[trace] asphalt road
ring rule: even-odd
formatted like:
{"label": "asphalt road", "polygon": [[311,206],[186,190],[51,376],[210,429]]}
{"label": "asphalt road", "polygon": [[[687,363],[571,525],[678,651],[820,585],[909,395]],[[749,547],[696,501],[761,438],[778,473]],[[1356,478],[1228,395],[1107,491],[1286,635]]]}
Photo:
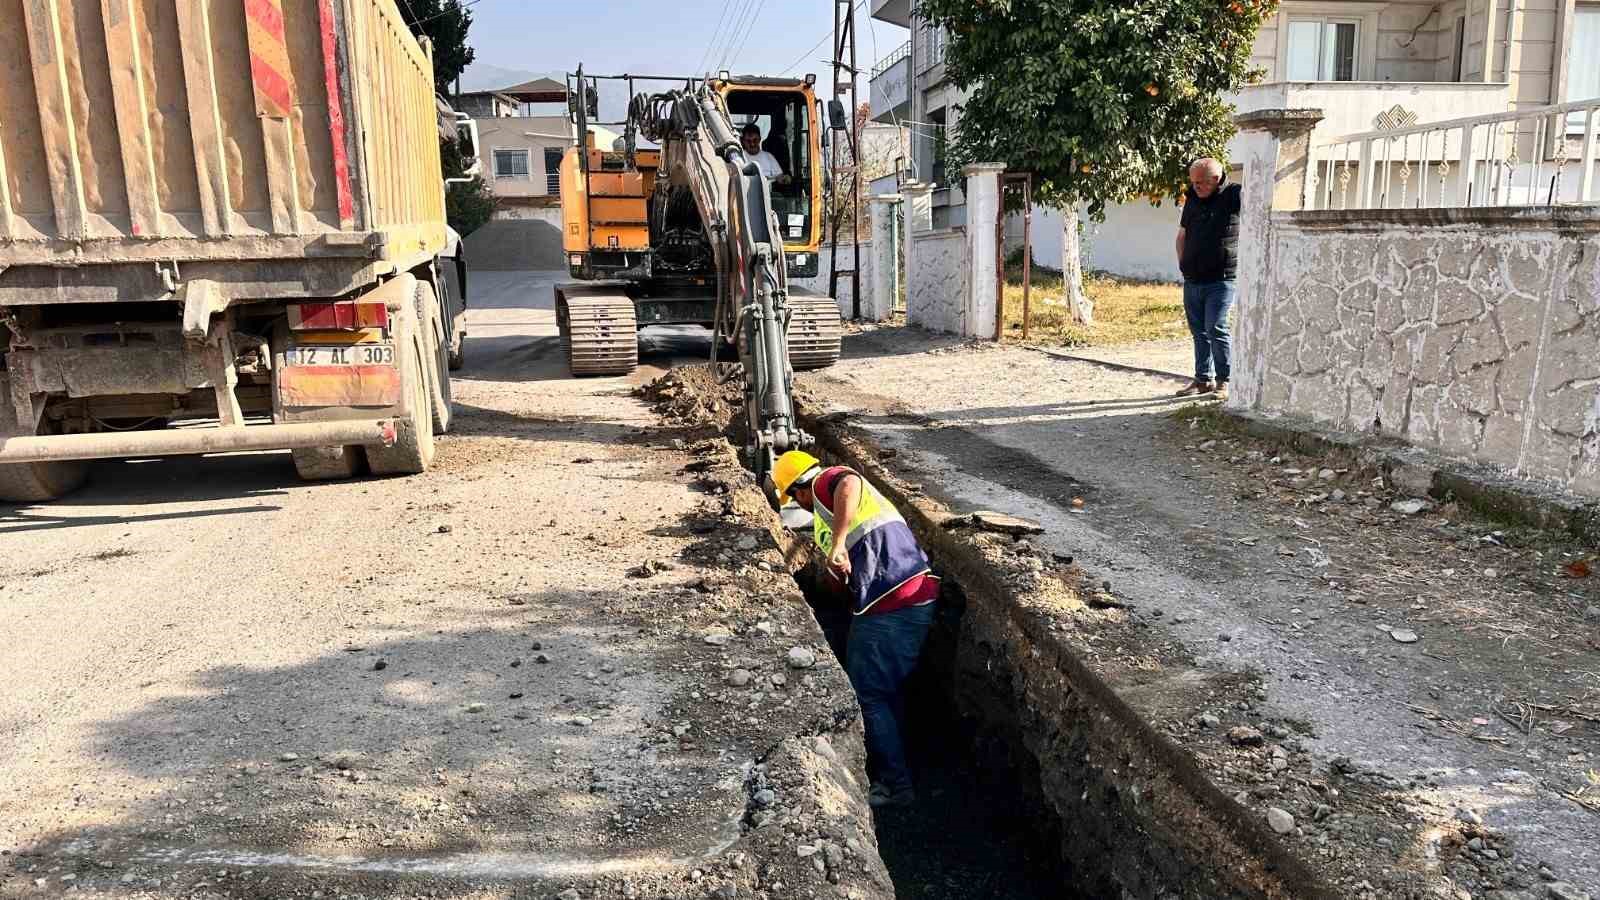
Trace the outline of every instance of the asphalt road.
{"label": "asphalt road", "polygon": [[[470,278],[468,366],[455,377],[456,432],[441,439],[435,469],[419,477],[300,483],[286,452],[98,462],[86,488],[56,503],[0,509],[0,897],[57,895],[70,889],[119,896],[549,896],[573,888],[584,896],[703,896],[718,876],[749,888],[756,874],[726,862],[729,852],[751,856],[762,835],[742,835],[752,762],[810,727],[817,710],[852,702],[842,673],[828,661],[779,685],[789,647],[821,641],[803,603],[782,603],[793,590],[770,536],[724,509],[730,491],[711,494],[686,466],[697,457],[631,391],[677,359],[698,358],[708,339],[685,329],[650,335],[644,368],[629,378],[570,379],[561,356],[548,290],[560,273],[490,272]],[[871,841],[840,804],[807,820]],[[767,876],[806,864],[790,881],[823,877],[789,847]],[[722,700],[724,674],[737,660],[757,681]],[[844,733],[834,743],[838,765],[860,764],[856,740]],[[865,885],[882,872],[873,852],[853,858]],[[741,633],[723,646],[700,640],[717,624]],[[799,791],[826,766],[786,775]],[[645,560],[673,561],[644,577],[629,576]]]}

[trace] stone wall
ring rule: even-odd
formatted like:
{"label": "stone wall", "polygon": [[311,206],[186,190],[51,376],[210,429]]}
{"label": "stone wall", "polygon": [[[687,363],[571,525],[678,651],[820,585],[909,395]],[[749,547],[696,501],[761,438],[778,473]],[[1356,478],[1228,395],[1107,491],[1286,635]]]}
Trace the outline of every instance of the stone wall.
{"label": "stone wall", "polygon": [[966,305],[969,263],[966,235],[962,228],[913,233],[911,239],[906,285],[907,320],[909,324],[937,331],[964,333],[966,324]]}
{"label": "stone wall", "polygon": [[1485,463],[1587,496],[1600,496],[1600,213],[1583,209],[1482,208],[1346,212],[1274,212],[1268,229],[1246,229],[1246,235],[1268,240],[1266,289],[1240,306],[1237,331],[1250,358],[1230,406],[1307,419],[1330,429],[1398,438],[1464,460]]}

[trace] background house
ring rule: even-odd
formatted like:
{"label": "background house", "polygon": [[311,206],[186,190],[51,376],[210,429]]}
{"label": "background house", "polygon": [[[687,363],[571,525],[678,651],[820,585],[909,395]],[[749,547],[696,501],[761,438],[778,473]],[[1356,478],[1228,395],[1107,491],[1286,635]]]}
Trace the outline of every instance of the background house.
{"label": "background house", "polygon": [[[467,237],[467,252],[474,265],[483,268],[563,268],[559,173],[561,156],[575,143],[576,129],[567,112],[566,84],[551,78],[535,78],[504,86],[460,93],[456,107],[472,116],[478,127],[482,175],[497,200],[493,219]],[[608,148],[618,135],[596,126],[590,128],[600,146]]]}
{"label": "background house", "polygon": [[[1240,112],[1266,108],[1319,108],[1326,114],[1314,141],[1313,162],[1325,176],[1307,189],[1355,191],[1361,182],[1362,160],[1337,157],[1351,151],[1333,138],[1408,123],[1428,123],[1600,96],[1600,3],[1575,0],[1454,0],[1442,3],[1353,0],[1284,0],[1275,16],[1260,28],[1252,55],[1262,78],[1231,98]],[[874,119],[910,122],[914,133],[912,174],[935,183],[935,227],[964,224],[964,200],[951,183],[960,175],[941,171],[942,134],[958,126],[961,94],[944,80],[942,32],[916,17],[910,0],[873,0],[873,17],[910,28],[914,39],[879,62],[871,77]],[[1120,275],[1173,280],[1179,278],[1171,246],[1178,212],[1169,204],[1132,203],[1109,209],[1104,224],[1088,223],[1084,237],[1085,265]],[[1060,213],[1043,209],[1035,215],[1034,254],[1045,265],[1060,265]],[[1434,163],[1463,159],[1460,137],[1428,150]],[[1538,156],[1533,132],[1496,138],[1521,143],[1523,160]],[[1568,123],[1568,137],[1579,138],[1583,123]],[[1376,180],[1380,162],[1366,162]],[[1323,205],[1341,205],[1336,192]],[[1013,223],[1008,233],[1019,234],[1021,223]],[[1546,136],[1546,158],[1555,147]],[[1404,195],[1391,191],[1391,206]]]}

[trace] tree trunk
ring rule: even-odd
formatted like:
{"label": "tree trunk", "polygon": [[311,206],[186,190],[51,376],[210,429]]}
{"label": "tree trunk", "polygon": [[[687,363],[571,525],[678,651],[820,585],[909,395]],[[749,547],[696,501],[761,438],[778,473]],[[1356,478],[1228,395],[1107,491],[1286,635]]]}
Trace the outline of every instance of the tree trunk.
{"label": "tree trunk", "polygon": [[1064,298],[1069,307],[1074,323],[1085,326],[1093,325],[1093,303],[1083,290],[1080,231],[1076,209],[1070,208],[1062,211],[1063,243],[1062,258]]}

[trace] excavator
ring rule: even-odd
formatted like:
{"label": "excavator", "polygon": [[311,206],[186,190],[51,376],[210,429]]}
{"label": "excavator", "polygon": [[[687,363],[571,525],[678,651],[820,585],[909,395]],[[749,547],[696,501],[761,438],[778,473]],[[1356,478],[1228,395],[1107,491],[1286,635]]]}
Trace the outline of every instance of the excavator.
{"label": "excavator", "polygon": [[[831,366],[839,358],[842,327],[836,300],[791,287],[790,279],[817,276],[825,192],[823,107],[812,91],[813,78],[608,76],[586,75],[581,67],[568,77],[570,111],[579,143],[564,154],[560,172],[564,250],[572,279],[553,288],[557,322],[572,374],[626,374],[638,365],[638,328],[658,324],[698,324],[712,328],[711,362],[720,375],[743,378],[747,457],[758,479],[765,480],[777,455],[811,442],[796,421],[792,396],[793,371]],[[624,122],[597,123],[599,82],[626,81],[629,100]],[[593,124],[620,125],[625,129],[610,148],[596,147]],[[835,101],[830,109],[833,128],[844,127],[843,107]],[[672,84],[660,91],[636,91],[640,82]],[[759,151],[745,148],[760,135]]]}

